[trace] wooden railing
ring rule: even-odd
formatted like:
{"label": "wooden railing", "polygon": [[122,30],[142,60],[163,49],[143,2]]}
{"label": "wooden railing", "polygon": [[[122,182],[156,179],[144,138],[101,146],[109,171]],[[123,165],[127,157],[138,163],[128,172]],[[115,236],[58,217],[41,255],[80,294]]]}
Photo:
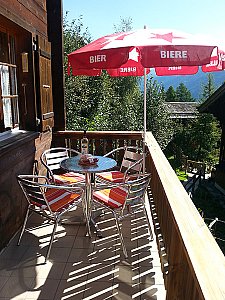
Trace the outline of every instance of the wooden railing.
{"label": "wooden railing", "polygon": [[[152,197],[151,202],[153,217],[155,221],[155,229],[158,239],[159,250],[167,293],[167,300],[189,300],[196,299],[219,300],[225,299],[225,287],[224,283],[225,275],[225,258],[215,240],[189,197],[151,133],[147,133],[146,141],[148,154],[146,161],[146,170],[152,174],[151,185],[151,189]],[[92,154],[102,154],[120,144],[126,143],[134,145],[141,145],[141,133],[133,132],[88,132],[88,138],[91,140]],[[58,132],[54,134],[53,140],[55,146],[61,146],[65,143],[72,146],[77,149],[80,140],[82,136],[82,132]]]}
{"label": "wooden railing", "polygon": [[[85,133],[89,141],[89,147],[88,152],[94,155],[101,155],[105,154],[113,149],[127,145],[136,146],[142,148],[142,136],[141,132],[136,132],[104,131],[93,131]],[[81,140],[83,136],[83,132],[79,131],[59,131],[53,135],[53,146],[62,146],[62,145],[81,151]],[[120,163],[123,157],[118,156],[117,159]]]}
{"label": "wooden railing", "polygon": [[[225,275],[225,257],[204,222],[170,165],[153,136],[148,132],[146,140],[149,151],[148,162],[147,166],[152,174],[151,189],[156,212],[168,262],[168,269],[165,269],[165,283],[167,291],[167,299],[188,299],[210,299],[214,300],[225,299],[225,287],[224,283]],[[162,263],[165,263],[165,256],[162,256]]]}

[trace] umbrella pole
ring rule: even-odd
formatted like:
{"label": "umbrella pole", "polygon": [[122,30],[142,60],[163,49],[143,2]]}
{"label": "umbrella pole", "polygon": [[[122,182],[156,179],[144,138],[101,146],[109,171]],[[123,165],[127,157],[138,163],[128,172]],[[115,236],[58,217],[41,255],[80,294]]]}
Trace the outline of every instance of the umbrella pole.
{"label": "umbrella pole", "polygon": [[146,102],[147,90],[146,92],[147,86],[147,75],[146,68],[144,68],[144,124],[143,141],[143,171],[145,174],[145,148],[146,140],[145,142],[146,138],[146,104],[147,100]]}

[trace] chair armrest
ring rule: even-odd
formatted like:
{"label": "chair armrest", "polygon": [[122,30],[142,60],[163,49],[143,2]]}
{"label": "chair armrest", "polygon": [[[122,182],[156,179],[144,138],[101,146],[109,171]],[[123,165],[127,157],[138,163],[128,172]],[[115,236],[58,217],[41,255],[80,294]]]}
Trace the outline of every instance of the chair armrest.
{"label": "chair armrest", "polygon": [[71,155],[71,153],[75,153],[77,155],[81,155],[81,152],[78,151],[74,149],[68,148],[65,149],[68,151]]}
{"label": "chair armrest", "polygon": [[121,147],[114,149],[111,151],[105,154],[104,157],[107,157],[116,152],[121,150],[125,150],[125,147]]}
{"label": "chair armrest", "polygon": [[17,175],[18,180],[19,179],[27,180],[31,181],[32,179],[34,183],[41,184],[39,181],[41,180],[45,182],[44,184],[48,184],[50,183],[48,177],[47,177],[43,175]]}
{"label": "chair armrest", "polygon": [[121,146],[123,147],[119,147],[115,149],[114,149],[111,151],[105,154],[104,157],[106,157],[118,151],[123,150],[125,151],[130,149],[134,149],[138,150],[138,147],[134,146]]}
{"label": "chair armrest", "polygon": [[143,158],[140,159],[134,163],[129,166],[125,171],[124,174],[125,174],[124,177],[126,177],[130,170],[134,167],[139,164],[143,161]]}
{"label": "chair armrest", "polygon": [[[38,175],[18,175],[17,178],[20,179],[30,181],[28,182],[32,181],[32,184],[40,187],[44,189],[44,190],[49,189],[56,189],[65,190],[71,193],[77,192],[82,193],[83,193],[85,187],[85,183],[80,182],[73,185],[58,185],[50,183],[49,179],[45,176]],[[42,181],[44,182],[39,182]]]}

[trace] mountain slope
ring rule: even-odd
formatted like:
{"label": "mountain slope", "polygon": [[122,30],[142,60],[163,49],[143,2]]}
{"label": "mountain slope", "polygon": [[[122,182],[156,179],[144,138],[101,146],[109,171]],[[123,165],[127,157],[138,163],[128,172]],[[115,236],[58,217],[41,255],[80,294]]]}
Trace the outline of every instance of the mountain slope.
{"label": "mountain slope", "polygon": [[[170,86],[173,86],[175,90],[180,83],[184,83],[185,85],[190,91],[192,95],[195,99],[199,99],[201,97],[202,89],[202,85],[205,85],[207,82],[207,74],[209,74],[210,73],[205,73],[200,70],[197,74],[193,75],[177,76],[158,76],[154,73],[151,70],[151,75],[149,76],[153,76],[155,80],[163,85],[166,91]],[[222,85],[225,81],[225,71],[220,71],[222,72],[212,72],[214,80],[215,86],[217,88]]]}

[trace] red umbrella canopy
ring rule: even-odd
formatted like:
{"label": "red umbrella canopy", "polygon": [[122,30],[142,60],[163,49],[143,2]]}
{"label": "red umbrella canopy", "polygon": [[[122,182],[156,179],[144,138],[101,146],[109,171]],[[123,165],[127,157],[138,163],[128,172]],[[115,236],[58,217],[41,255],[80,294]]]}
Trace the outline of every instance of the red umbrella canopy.
{"label": "red umbrella canopy", "polygon": [[144,74],[144,68],[156,68],[157,75],[176,75],[193,74],[198,71],[198,66],[204,66],[202,71],[214,71],[224,69],[224,53],[221,49],[219,43],[211,39],[198,35],[193,35],[174,30],[166,29],[142,29],[133,31],[117,33],[102,37],[79,49],[73,52],[68,55],[68,64],[72,69],[73,75],[100,75],[102,70],[106,69],[111,76],[140,76]]}

